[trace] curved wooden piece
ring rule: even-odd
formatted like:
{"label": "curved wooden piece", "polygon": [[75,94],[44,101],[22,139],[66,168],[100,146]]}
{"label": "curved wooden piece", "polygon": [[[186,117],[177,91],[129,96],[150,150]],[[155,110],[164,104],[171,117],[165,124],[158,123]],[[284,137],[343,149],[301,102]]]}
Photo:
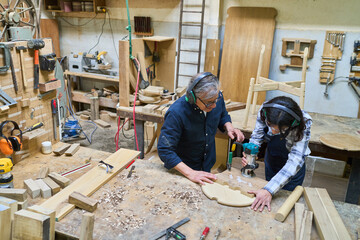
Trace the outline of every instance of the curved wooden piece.
{"label": "curved wooden piece", "polygon": [[329,133],[320,136],[320,142],[329,147],[330,147],[341,150],[354,151],[360,151],[360,139],[359,137],[347,134]]}

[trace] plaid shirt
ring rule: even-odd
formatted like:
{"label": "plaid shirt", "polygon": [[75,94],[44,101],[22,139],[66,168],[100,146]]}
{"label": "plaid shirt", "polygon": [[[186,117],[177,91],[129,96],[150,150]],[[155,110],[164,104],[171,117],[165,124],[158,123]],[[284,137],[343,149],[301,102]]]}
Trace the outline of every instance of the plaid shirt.
{"label": "plaid shirt", "polygon": [[[292,176],[295,176],[297,172],[301,169],[305,161],[305,157],[310,154],[310,150],[308,145],[310,138],[310,129],[312,124],[312,120],[309,114],[304,111],[302,111],[305,122],[306,127],[303,138],[297,142],[294,141],[295,137],[295,131],[290,132],[286,138],[286,147],[289,151],[288,158],[287,162],[282,168],[268,183],[264,188],[270,192],[273,195],[289,182]],[[267,124],[260,119],[260,111],[257,116],[257,119],[254,131],[252,133],[250,140],[251,143],[254,143],[260,146],[264,140],[264,136],[265,134],[264,129]],[[268,135],[273,135],[269,127]]]}

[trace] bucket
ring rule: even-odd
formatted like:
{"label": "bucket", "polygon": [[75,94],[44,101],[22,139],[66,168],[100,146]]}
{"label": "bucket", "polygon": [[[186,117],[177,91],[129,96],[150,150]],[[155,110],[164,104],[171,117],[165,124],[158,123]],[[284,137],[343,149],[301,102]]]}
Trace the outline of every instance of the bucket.
{"label": "bucket", "polygon": [[52,145],[50,141],[46,141],[42,142],[42,153],[44,154],[48,154],[52,153]]}

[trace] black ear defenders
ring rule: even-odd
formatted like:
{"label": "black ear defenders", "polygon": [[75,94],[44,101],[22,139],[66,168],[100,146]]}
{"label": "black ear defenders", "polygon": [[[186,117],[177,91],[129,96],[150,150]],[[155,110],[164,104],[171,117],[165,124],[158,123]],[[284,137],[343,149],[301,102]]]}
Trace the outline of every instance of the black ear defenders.
{"label": "black ear defenders", "polygon": [[266,103],[268,104],[264,104],[262,110],[266,119],[266,112],[264,108],[268,108],[270,107],[279,109],[286,112],[287,113],[291,115],[294,119],[293,124],[292,122],[291,127],[297,126],[299,125],[301,120],[300,116],[299,116],[293,111],[285,106],[275,103]]}
{"label": "black ear defenders", "polygon": [[[0,124],[0,137],[2,138],[0,141],[0,149],[2,153],[6,155],[10,155],[15,151],[20,151],[22,147],[22,132],[19,127],[17,123],[14,121],[5,121]],[[8,123],[12,123],[14,126],[10,134],[11,135],[10,137],[6,137],[3,133],[3,130],[4,126]],[[19,138],[18,136],[14,136],[13,134],[15,130],[18,130],[20,133]]]}
{"label": "black ear defenders", "polygon": [[205,72],[203,73],[195,79],[192,83],[188,88],[186,92],[185,100],[191,104],[195,104],[196,100],[196,97],[193,91],[193,88],[204,78],[210,76],[215,76],[211,73],[209,72]]}

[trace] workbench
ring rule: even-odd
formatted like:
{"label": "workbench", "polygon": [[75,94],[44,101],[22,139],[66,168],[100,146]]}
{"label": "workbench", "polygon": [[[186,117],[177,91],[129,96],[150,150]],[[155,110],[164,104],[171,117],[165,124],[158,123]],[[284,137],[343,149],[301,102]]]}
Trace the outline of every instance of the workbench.
{"label": "workbench", "polygon": [[[180,175],[175,171],[169,171],[165,169],[156,152],[151,152],[142,160],[138,159],[134,164],[135,170],[130,178],[126,178],[130,169],[125,169],[97,191],[90,197],[99,201],[98,207],[95,213],[94,239],[147,239],[188,216],[191,220],[177,229],[189,239],[198,239],[206,226],[211,227],[207,239],[213,239],[217,229],[222,230],[219,239],[274,239],[278,237],[285,239],[294,239],[294,212],[293,210],[283,224],[274,219],[275,213],[283,203],[290,193],[282,190],[274,198],[272,202],[272,212],[268,213],[267,210],[261,213],[252,211],[249,207],[239,208],[220,205],[216,201],[210,200],[202,193],[200,186]],[[27,178],[36,178],[41,167],[48,166],[51,171],[61,172],[69,170],[84,163],[87,158],[92,157],[92,167],[96,165],[98,160],[105,158],[111,154],[82,147],[73,157],[46,155],[39,153],[35,154],[14,166],[13,172],[15,187],[22,187],[22,181]],[[335,206],[351,236],[355,238],[356,231],[360,232],[360,206],[334,201]],[[79,236],[82,215],[85,211],[78,209],[74,209],[66,217],[56,224],[56,230],[73,235]],[[67,176],[73,180],[91,169],[87,168]],[[44,198],[31,199],[30,205],[44,201]],[[313,223],[312,239],[319,239]],[[300,202],[304,203],[304,199],[300,198]]]}
{"label": "workbench", "polygon": [[[325,145],[320,142],[320,135],[331,132],[345,134],[355,135],[360,136],[360,119],[351,118],[315,113],[310,113],[313,120],[313,124],[311,128],[311,137],[309,147],[315,156],[331,155],[338,156],[344,156],[345,159],[352,158],[352,165],[345,201],[349,203],[359,204],[360,188],[358,187],[360,183],[360,151],[350,151],[334,149]],[[141,111],[142,107],[136,107],[135,114],[135,123],[137,132],[139,147],[141,153],[140,157],[144,158],[144,121],[150,121],[162,124],[164,120],[163,116],[153,113],[146,113]],[[252,132],[255,127],[256,115],[249,114],[248,123],[246,127],[243,124],[245,114],[244,103],[242,107],[233,109],[229,107],[228,111],[232,119],[233,126],[240,129],[244,134],[246,138],[250,138]],[[118,116],[132,118],[132,108],[128,107],[118,107],[117,112]],[[260,106],[256,106],[258,111]]]}

